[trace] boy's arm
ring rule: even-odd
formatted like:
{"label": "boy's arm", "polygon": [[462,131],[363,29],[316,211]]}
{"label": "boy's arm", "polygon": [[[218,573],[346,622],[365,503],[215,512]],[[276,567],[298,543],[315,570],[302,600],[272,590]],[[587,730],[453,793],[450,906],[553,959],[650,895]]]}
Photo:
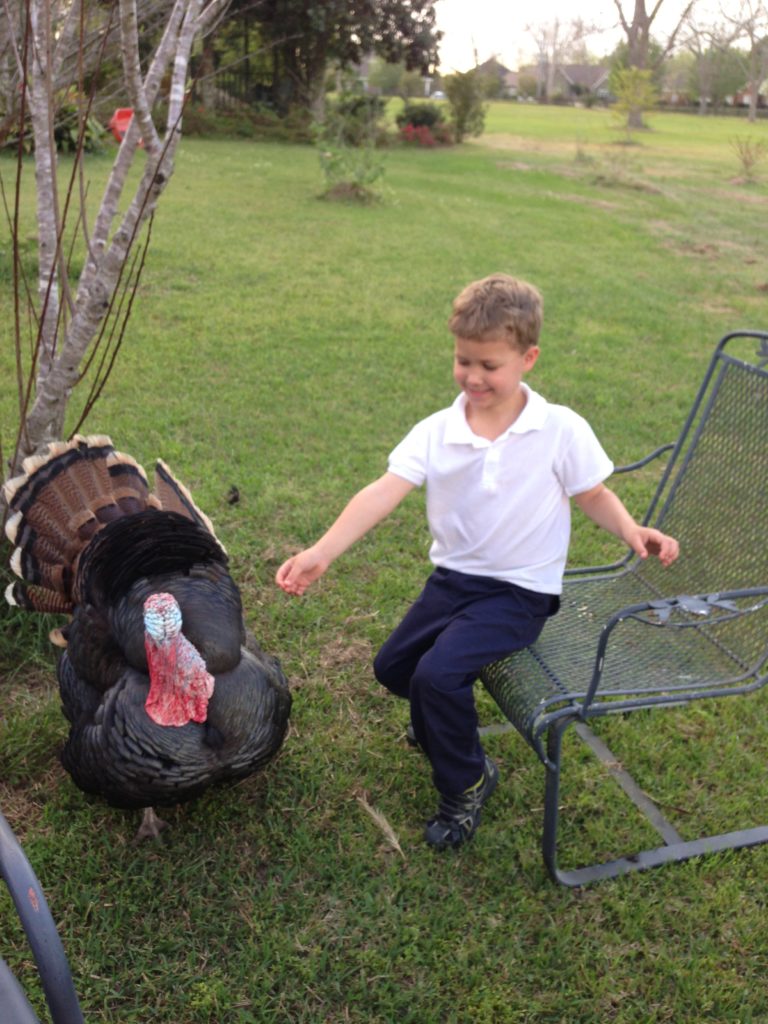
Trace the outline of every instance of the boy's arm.
{"label": "boy's arm", "polygon": [[274,581],[286,592],[297,596],[303,594],[309,585],[321,576],[332,562],[393,510],[415,486],[403,478],[388,472],[357,493],[350,501],[330,528],[315,544],[287,560],[278,570]]}
{"label": "boy's arm", "polygon": [[679,555],[679,545],[675,539],[654,528],[642,526],[635,521],[615,493],[601,483],[595,487],[574,496],[573,500],[584,513],[600,526],[619,537],[642,558],[646,558],[649,554],[656,555],[665,566],[672,564]]}

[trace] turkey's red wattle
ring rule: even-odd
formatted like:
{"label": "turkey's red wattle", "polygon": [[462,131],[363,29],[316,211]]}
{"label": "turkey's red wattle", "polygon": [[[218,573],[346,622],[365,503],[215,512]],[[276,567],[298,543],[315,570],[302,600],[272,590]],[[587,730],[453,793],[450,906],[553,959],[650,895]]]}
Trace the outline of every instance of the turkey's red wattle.
{"label": "turkey's red wattle", "polygon": [[183,726],[191,721],[204,722],[207,716],[207,706],[214,689],[214,678],[206,669],[204,661],[197,650],[180,632],[176,637],[159,644],[147,637],[145,641],[150,677],[150,689],[145,706],[148,715],[156,723],[163,726]]}

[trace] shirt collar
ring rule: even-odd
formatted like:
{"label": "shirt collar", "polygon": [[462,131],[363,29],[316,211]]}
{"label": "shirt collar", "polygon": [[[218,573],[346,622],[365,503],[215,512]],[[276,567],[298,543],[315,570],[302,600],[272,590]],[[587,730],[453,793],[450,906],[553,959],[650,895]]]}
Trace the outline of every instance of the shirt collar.
{"label": "shirt collar", "polygon": [[[477,435],[472,431],[466,418],[467,397],[461,391],[449,409],[444,438],[445,444],[470,444],[476,447],[486,447],[494,443]],[[496,441],[500,440],[511,434],[521,434],[534,430],[543,429],[547,416],[547,401],[541,396],[522,381],[521,386],[526,396],[526,404],[515,421]]]}

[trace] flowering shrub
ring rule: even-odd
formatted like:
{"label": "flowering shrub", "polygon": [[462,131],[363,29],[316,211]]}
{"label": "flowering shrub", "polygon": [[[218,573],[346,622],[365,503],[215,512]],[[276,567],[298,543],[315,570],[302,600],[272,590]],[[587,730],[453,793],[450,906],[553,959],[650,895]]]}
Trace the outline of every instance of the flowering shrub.
{"label": "flowering shrub", "polygon": [[449,144],[453,141],[450,130],[445,124],[434,124],[431,129],[428,125],[415,125],[408,123],[400,128],[400,137],[401,141],[408,144],[426,147]]}

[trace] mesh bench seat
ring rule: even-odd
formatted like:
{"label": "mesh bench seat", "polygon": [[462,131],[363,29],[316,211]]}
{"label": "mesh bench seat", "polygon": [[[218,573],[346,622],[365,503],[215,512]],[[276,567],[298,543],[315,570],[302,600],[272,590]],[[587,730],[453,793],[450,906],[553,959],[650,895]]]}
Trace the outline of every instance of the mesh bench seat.
{"label": "mesh bench seat", "polygon": [[536,644],[484,668],[480,679],[509,721],[537,754],[546,768],[543,856],[551,877],[564,885],[578,885],[714,850],[734,848],[768,842],[768,826],[684,843],[622,768],[620,782],[661,832],[665,846],[598,864],[563,872],[557,864],[558,801],[562,734],[571,724],[607,763],[612,759],[585,723],[592,718],[644,708],[678,707],[697,700],[749,693],[768,682],[768,395],[768,333],[738,332],[719,342],[678,441],[617,472],[627,472],[667,454],[666,468],[644,520],[675,536],[682,546],[679,560],[666,570],[654,557],[642,562],[631,553],[613,565],[567,571],[560,613],[548,623]]}

